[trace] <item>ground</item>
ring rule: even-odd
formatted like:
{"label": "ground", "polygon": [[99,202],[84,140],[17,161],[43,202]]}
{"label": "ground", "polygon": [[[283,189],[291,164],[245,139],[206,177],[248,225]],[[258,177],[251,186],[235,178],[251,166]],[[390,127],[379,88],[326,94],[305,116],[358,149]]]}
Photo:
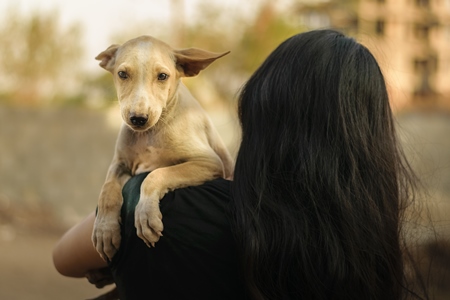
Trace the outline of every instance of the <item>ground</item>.
{"label": "ground", "polygon": [[0,241],[1,256],[0,257],[0,299],[15,300],[25,300],[29,299],[38,300],[59,299],[72,300],[89,299],[102,293],[102,290],[98,290],[85,279],[75,279],[62,276],[58,273],[53,266],[51,252],[59,236],[54,234],[50,234],[40,233],[36,234],[24,233],[14,233],[14,237],[5,237],[5,230],[8,229],[3,228],[3,237]]}
{"label": "ground", "polygon": [[[103,293],[92,286],[84,279],[65,278],[57,273],[52,264],[52,248],[66,229],[95,209],[98,194],[112,156],[117,127],[109,125],[108,114],[103,111],[88,111],[81,109],[20,109],[0,106],[0,300],[87,299]],[[430,255],[434,257],[434,266],[438,266],[443,273],[438,276],[432,276],[435,292],[435,300],[450,299],[450,245],[448,241],[450,236],[450,113],[440,111],[417,111],[396,115],[406,153],[428,192],[419,195],[419,200],[428,206],[441,240],[441,244],[424,247],[423,268],[427,267]],[[236,131],[237,123],[225,120],[223,124],[229,125],[231,132]]]}

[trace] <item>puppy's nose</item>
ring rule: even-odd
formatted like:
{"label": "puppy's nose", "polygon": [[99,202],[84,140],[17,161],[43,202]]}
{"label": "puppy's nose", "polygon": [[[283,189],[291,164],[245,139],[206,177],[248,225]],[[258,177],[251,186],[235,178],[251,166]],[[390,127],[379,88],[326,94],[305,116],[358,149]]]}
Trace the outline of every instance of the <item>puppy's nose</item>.
{"label": "puppy's nose", "polygon": [[131,123],[136,126],[140,126],[139,127],[143,126],[147,123],[148,119],[148,117],[144,116],[131,116],[130,119]]}

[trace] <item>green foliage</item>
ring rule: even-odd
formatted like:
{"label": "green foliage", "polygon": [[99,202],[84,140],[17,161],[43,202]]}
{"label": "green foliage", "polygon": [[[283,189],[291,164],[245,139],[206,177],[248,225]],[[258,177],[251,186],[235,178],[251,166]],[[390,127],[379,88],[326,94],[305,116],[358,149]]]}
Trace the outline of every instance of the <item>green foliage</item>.
{"label": "green foliage", "polygon": [[58,13],[54,11],[48,12],[42,12],[34,11],[28,16],[21,15],[16,8],[10,8],[0,27],[0,44],[5,46],[0,47],[0,66],[3,72],[9,75],[0,82],[1,91],[11,94],[13,102],[24,104],[38,104],[55,92],[59,88],[63,88],[65,83],[69,83],[74,72],[72,67],[77,65],[82,55],[82,48],[80,42],[81,33],[79,25],[74,25],[66,29],[61,28],[58,17]]}
{"label": "green foliage", "polygon": [[110,73],[105,71],[101,75],[94,77],[87,78],[84,80],[81,95],[77,96],[80,101],[77,103],[93,107],[98,107],[96,108],[106,107],[113,103],[117,101],[116,91],[114,86],[113,79]]}
{"label": "green foliage", "polygon": [[[277,11],[274,7],[273,2],[266,1],[259,9],[254,19],[249,19],[237,13],[232,14],[210,4],[201,8],[201,19],[185,28],[185,35],[184,42],[189,46],[197,47],[216,52],[231,50],[230,54],[223,58],[227,62],[213,65],[203,72],[208,72],[208,78],[212,83],[223,99],[233,100],[239,88],[273,50],[283,41],[289,37],[304,30],[290,22],[289,15]],[[194,82],[191,86],[194,91],[197,87]]]}
{"label": "green foliage", "polygon": [[202,18],[195,23],[187,26],[185,42],[190,45],[205,47],[207,49],[218,52],[227,50],[231,50],[233,58],[232,68],[233,72],[237,72],[249,75],[254,71],[267,56],[271,52],[285,39],[303,30],[289,21],[290,16],[279,12],[275,9],[272,2],[268,1],[260,7],[254,19],[250,19],[238,14],[231,15],[223,12],[219,7],[215,7],[210,4],[201,7],[202,13]]}
{"label": "green foliage", "polygon": [[254,23],[247,27],[237,47],[237,58],[234,62],[238,62],[232,67],[236,70],[249,74],[253,73],[256,69],[273,50],[283,41],[293,35],[300,32],[302,29],[290,23],[285,16],[276,13],[269,2],[264,6],[262,7]]}

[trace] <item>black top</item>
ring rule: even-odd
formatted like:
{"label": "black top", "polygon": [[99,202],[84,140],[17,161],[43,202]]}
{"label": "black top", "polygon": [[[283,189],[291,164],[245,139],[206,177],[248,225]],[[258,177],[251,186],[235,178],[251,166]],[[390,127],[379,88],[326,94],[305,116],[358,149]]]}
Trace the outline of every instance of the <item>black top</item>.
{"label": "black top", "polygon": [[129,180],[123,189],[124,202],[121,213],[122,223],[122,238],[121,247],[110,264],[111,269],[122,300],[139,299],[244,299],[244,293],[239,274],[236,247],[228,218],[228,209],[230,198],[230,182],[223,179],[217,179],[196,187],[190,187],[176,190],[167,194],[160,202],[160,207],[163,217],[164,230],[163,235],[157,243],[155,248],[148,248],[144,242],[137,236],[134,224],[134,210],[139,198],[141,184],[147,174],[141,174]]}

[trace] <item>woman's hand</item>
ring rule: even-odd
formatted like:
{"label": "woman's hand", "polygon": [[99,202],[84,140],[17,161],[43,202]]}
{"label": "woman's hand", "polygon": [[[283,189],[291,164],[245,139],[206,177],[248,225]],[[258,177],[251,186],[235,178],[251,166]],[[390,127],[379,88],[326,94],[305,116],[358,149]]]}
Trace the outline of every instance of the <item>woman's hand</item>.
{"label": "woman's hand", "polygon": [[[111,284],[115,284],[110,270],[107,266],[106,268],[97,269],[89,271],[86,275],[86,277],[91,284],[95,285],[99,289]],[[115,300],[119,299],[119,295],[116,286],[112,290],[95,298],[90,299],[92,300]]]}
{"label": "woman's hand", "polygon": [[105,268],[92,270],[87,273],[86,277],[91,284],[95,285],[99,289],[104,287],[107,285],[113,284],[114,282],[111,271],[108,267]]}

